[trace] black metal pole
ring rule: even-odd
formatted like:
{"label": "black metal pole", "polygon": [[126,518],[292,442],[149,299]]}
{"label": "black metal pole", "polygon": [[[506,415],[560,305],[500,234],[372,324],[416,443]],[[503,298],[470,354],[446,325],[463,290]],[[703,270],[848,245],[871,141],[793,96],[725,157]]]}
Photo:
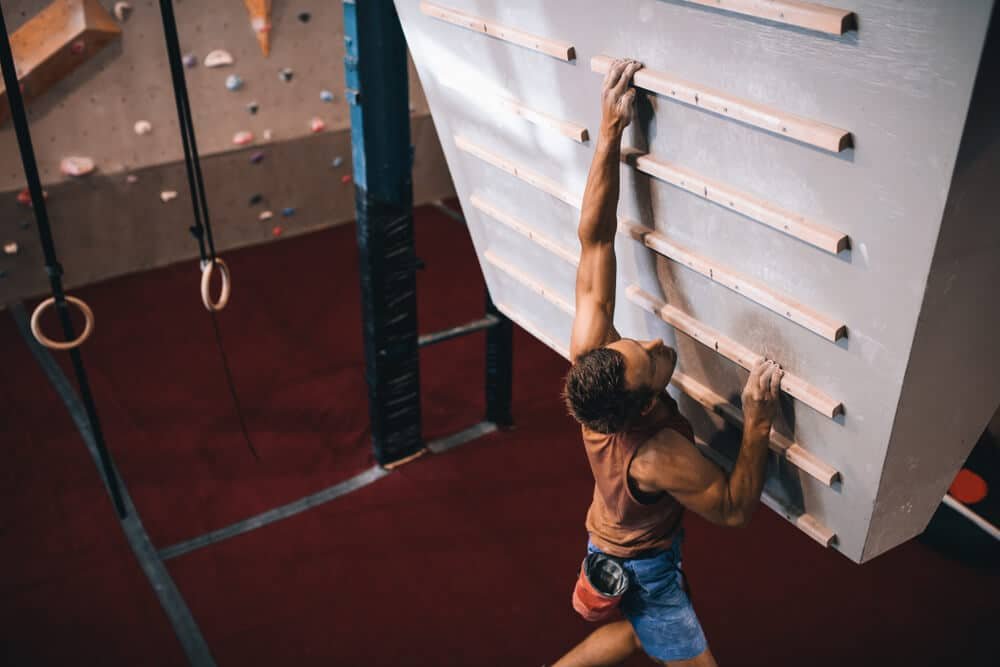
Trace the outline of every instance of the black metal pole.
{"label": "black metal pole", "polygon": [[[66,339],[73,340],[75,335],[61,280],[62,268],[58,261],[51,230],[22,94],[16,73],[15,65],[2,7],[0,5],[0,65],[11,110],[11,114],[27,182],[55,305]],[[119,517],[123,519],[129,514],[125,507],[111,457],[105,445],[100,423],[79,349],[75,348],[69,351],[78,386],[97,448],[106,484]]]}
{"label": "black metal pole", "polygon": [[351,108],[353,169],[355,187],[357,244],[359,248],[366,365],[373,444],[376,460],[384,466],[422,450],[416,299],[416,286],[412,202],[412,151],[410,143],[407,54],[405,39],[392,0],[344,0],[346,95]]}
{"label": "black metal pole", "polygon": [[513,328],[511,320],[498,310],[486,289],[486,313],[499,319],[499,323],[488,330],[486,336],[486,376],[485,381],[486,411],[486,420],[494,423],[501,428],[512,426],[513,422],[511,407],[512,402],[513,362]]}

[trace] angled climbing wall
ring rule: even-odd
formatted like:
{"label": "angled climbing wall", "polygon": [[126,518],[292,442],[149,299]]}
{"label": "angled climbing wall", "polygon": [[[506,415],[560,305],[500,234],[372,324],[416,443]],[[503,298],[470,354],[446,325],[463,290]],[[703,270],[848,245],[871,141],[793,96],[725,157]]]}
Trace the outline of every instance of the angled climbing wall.
{"label": "angled climbing wall", "polygon": [[619,210],[617,328],[627,337],[661,337],[678,348],[680,364],[671,389],[693,421],[704,453],[726,467],[735,457],[741,416],[737,401],[749,367],[763,354],[778,360],[786,370],[782,414],[771,439],[772,456],[764,502],[815,541],[861,563],[920,533],[1000,401],[1000,365],[991,339],[1000,321],[1000,232],[989,204],[1000,168],[996,92],[1000,68],[989,30],[993,0],[901,2],[855,0],[832,7],[803,2],[719,0],[550,1],[397,0],[396,4],[493,298],[504,312],[539,339],[565,356],[572,322],[579,208],[600,119],[599,90],[611,58],[632,57],[646,64],[637,77],[639,117],[626,136]]}

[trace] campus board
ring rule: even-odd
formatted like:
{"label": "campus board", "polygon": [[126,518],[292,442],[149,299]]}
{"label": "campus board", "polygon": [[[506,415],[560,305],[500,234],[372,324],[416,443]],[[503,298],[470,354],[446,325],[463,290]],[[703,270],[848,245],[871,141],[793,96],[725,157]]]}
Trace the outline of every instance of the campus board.
{"label": "campus board", "polygon": [[[816,541],[862,563],[921,532],[1000,401],[1000,371],[990,334],[1000,322],[1000,302],[991,293],[1000,278],[1000,234],[988,207],[1000,159],[996,123],[974,122],[996,106],[997,57],[980,63],[993,9],[993,0],[901,2],[882,0],[839,2],[835,8],[796,2],[652,0],[559,2],[450,0],[395,2],[492,296],[504,312],[535,336],[565,356],[572,318],[579,207],[599,125],[599,94],[607,57],[635,57],[647,67],[637,78],[639,118],[625,135],[630,157],[622,166],[616,326],[626,337],[662,337],[679,351],[678,375],[670,390],[692,420],[705,453],[726,465],[738,446],[739,393],[754,358],[767,354],[787,369],[781,415],[776,427],[764,501]],[[969,110],[978,71],[980,89]]]}

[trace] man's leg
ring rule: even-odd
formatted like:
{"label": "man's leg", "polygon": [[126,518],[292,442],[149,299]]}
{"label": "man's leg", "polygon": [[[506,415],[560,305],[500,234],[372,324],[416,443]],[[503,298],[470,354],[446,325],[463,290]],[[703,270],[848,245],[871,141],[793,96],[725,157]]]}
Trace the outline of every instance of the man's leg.
{"label": "man's leg", "polygon": [[601,626],[551,667],[602,667],[616,665],[623,661],[641,647],[630,622],[624,620]]}
{"label": "man's leg", "polygon": [[717,663],[709,648],[706,648],[704,652],[694,658],[687,660],[665,662],[653,661],[668,667],[718,667]]}

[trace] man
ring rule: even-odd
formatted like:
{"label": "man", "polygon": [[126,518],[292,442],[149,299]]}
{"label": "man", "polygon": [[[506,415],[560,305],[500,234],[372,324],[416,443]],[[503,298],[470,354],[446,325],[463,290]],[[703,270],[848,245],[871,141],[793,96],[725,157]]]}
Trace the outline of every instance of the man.
{"label": "man", "polygon": [[742,395],[745,422],[740,455],[729,475],[700,454],[694,443],[691,427],[665,390],[676,364],[676,352],[659,340],[641,341],[621,338],[613,325],[616,273],[615,240],[619,191],[620,147],[623,132],[633,118],[635,91],[630,84],[640,63],[621,59],[612,64],[603,83],[601,128],[586,187],[579,228],[582,249],[576,284],[576,313],[569,349],[573,365],[566,378],[564,396],[570,412],[581,424],[586,451],[595,479],[595,494],[585,522],[590,536],[589,553],[604,553],[620,564],[628,578],[628,587],[621,601],[622,620],[602,626],[553,666],[616,665],[641,648],[658,663],[699,667],[716,665],[690,601],[681,568],[681,518],[685,507],[714,523],[727,526],[746,526],[758,504],[764,481],[769,436],[783,372],[772,360],[754,366]]}

